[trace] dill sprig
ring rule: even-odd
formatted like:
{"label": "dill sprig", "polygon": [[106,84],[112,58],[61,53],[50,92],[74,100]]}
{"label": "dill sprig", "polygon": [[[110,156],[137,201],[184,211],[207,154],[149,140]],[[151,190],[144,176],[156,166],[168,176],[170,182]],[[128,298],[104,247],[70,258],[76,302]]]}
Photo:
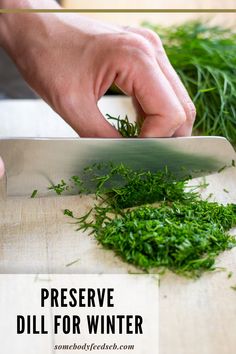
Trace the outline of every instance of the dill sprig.
{"label": "dill sprig", "polygon": [[38,192],[39,191],[35,189],[32,193],[30,197],[31,198],[35,198]]}
{"label": "dill sprig", "polygon": [[128,138],[133,138],[138,137],[138,136],[140,132],[140,127],[138,123],[136,122],[130,122],[127,115],[126,115],[124,119],[120,118],[120,116],[116,117],[114,117],[108,114],[106,114],[107,118],[117,124],[112,124],[120,133],[123,137]]}

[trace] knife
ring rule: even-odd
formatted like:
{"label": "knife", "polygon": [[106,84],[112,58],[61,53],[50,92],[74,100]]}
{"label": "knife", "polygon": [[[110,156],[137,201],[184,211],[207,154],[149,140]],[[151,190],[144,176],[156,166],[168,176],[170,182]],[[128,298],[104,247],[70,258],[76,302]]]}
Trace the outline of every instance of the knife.
{"label": "knife", "polygon": [[8,138],[0,139],[0,155],[5,163],[6,175],[6,181],[5,185],[7,196],[30,196],[33,190],[38,190],[41,196],[51,195],[47,188],[51,185],[59,183],[62,179],[66,181],[72,176],[81,174],[86,167],[95,163],[105,162],[122,163],[134,169],[156,171],[164,168],[165,166],[179,178],[188,175],[195,177],[202,176],[214,173],[225,166],[232,166],[236,157],[234,149],[226,139],[221,137],[182,137],[178,138],[122,139],[61,138]]}

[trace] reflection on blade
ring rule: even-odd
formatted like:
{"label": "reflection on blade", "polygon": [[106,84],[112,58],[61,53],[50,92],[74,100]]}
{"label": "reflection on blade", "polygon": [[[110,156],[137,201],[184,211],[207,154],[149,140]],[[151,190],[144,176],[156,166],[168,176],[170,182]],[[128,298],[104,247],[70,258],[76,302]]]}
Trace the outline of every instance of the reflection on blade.
{"label": "reflection on blade", "polygon": [[68,180],[72,175],[80,175],[84,168],[94,163],[103,162],[112,162],[115,164],[122,163],[134,169],[141,169],[155,171],[162,169],[166,166],[171,171],[180,178],[189,174],[193,176],[197,176],[206,175],[215,172],[224,166],[230,166],[235,158],[235,153],[231,145],[226,139],[218,137],[191,137],[189,138],[149,139],[80,139],[76,138],[64,139],[8,139],[0,140],[0,154],[5,162],[7,174],[7,194],[11,196],[30,196],[33,190],[38,189],[41,195],[48,194],[47,187],[52,183],[57,183],[62,179]]}

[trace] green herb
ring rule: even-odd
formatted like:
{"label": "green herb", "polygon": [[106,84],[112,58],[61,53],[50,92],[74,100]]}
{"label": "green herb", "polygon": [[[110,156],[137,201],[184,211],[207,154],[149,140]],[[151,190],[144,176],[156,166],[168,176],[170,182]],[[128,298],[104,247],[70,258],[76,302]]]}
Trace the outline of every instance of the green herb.
{"label": "green herb", "polygon": [[206,200],[210,200],[213,196],[213,193],[210,193],[207,198]]}
{"label": "green herb", "polygon": [[94,209],[94,219],[87,221],[87,218],[78,221],[79,229],[86,230],[89,228],[94,232],[96,238],[105,248],[112,249],[126,261],[135,265],[145,270],[149,270],[153,268],[167,268],[178,274],[194,277],[200,276],[203,271],[215,269],[215,260],[217,255],[221,252],[236,246],[236,239],[225,232],[236,224],[236,210],[235,205],[222,206],[215,203],[208,203],[207,201],[183,202],[175,201],[177,202],[161,202],[158,207],[144,206],[129,210],[119,212],[109,207],[100,207],[96,206]]}
{"label": "green herb", "polygon": [[30,198],[35,198],[38,192],[38,190],[34,190],[32,193]]}
{"label": "green herb", "polygon": [[107,114],[106,115],[108,118],[108,120],[112,120],[116,122],[116,125],[114,125],[123,137],[126,137],[133,138],[138,136],[140,132],[140,128],[137,122],[130,122],[127,115],[126,115],[124,119],[120,118],[120,116],[116,117],[112,117],[111,115]]}
{"label": "green herb", "polygon": [[[85,170],[85,178],[92,180],[96,187],[97,204],[83,217],[75,217],[72,211],[65,209],[64,214],[74,219],[78,226],[77,230],[90,230],[98,241],[104,248],[111,249],[126,262],[133,264],[146,271],[156,268],[161,272],[166,269],[187,277],[198,277],[205,271],[211,271],[216,269],[215,263],[217,255],[236,246],[236,239],[227,233],[236,223],[236,205],[232,204],[225,206],[216,203],[201,200],[200,196],[195,187],[188,187],[186,179],[179,181],[166,169],[153,173],[149,171],[135,171],[121,164],[117,166],[110,164],[106,165],[107,172],[101,175],[97,173],[102,171],[102,165],[95,164]],[[156,205],[149,205],[155,202],[159,203]],[[205,180],[201,183],[206,186]]]}
{"label": "green herb", "polygon": [[220,173],[226,169],[228,167],[225,165],[221,167],[218,171],[218,173]]}
{"label": "green herb", "polygon": [[234,272],[230,271],[227,276],[229,279],[232,277],[233,273]]}
{"label": "green herb", "polygon": [[63,180],[61,180],[61,182],[59,184],[50,186],[48,189],[51,190],[55,191],[58,195],[62,195],[61,194],[69,189],[69,185]]}
{"label": "green herb", "polygon": [[232,160],[232,166],[235,167],[235,160]]}
{"label": "green herb", "polygon": [[74,218],[73,212],[71,210],[67,209],[64,210],[64,215],[66,215],[70,217]]}
{"label": "green herb", "polygon": [[231,290],[232,288],[235,292],[236,290],[236,285],[232,286],[231,285]]}
{"label": "green herb", "polygon": [[[210,185],[208,184],[210,183],[206,182],[206,178],[204,176],[201,181],[199,183],[195,188],[198,190],[202,190],[201,191],[205,189]],[[193,186],[192,189],[193,191]]]}
{"label": "green herb", "polygon": [[[88,227],[92,227],[96,238],[105,248],[112,249],[126,261],[135,265],[145,270],[150,270],[151,268],[162,267],[167,268],[176,273],[187,276],[196,277],[206,270],[214,270],[216,256],[221,252],[236,246],[235,238],[225,233],[236,221],[236,215],[231,205],[226,208],[215,203],[210,203],[199,201],[190,204],[186,204],[177,202],[170,203],[164,203],[157,207],[146,206],[138,208],[134,210],[129,210],[111,220],[106,215],[101,213],[101,209],[96,211],[94,223]],[[82,226],[87,227],[86,221]]]}
{"label": "green herb", "polygon": [[132,207],[148,203],[153,203],[159,201],[170,200],[168,201],[181,200],[192,200],[197,197],[197,193],[191,192],[193,191],[186,192],[187,178],[180,181],[176,179],[174,175],[169,172],[167,168],[161,171],[156,172],[144,171],[136,171],[122,164],[114,166],[110,164],[108,173],[104,175],[96,175],[96,164],[93,168],[94,175],[90,178],[96,186],[96,195],[99,197],[106,195],[106,202],[110,204],[113,208],[123,209],[128,207]]}
{"label": "green herb", "polygon": [[223,190],[225,193],[229,193],[229,191],[228,190],[224,188]]}
{"label": "green herb", "polygon": [[206,135],[216,135],[224,136],[232,142],[236,143],[236,111],[235,107],[236,95],[236,34],[232,30],[223,28],[218,26],[212,26],[207,23],[203,23],[198,21],[192,21],[179,25],[165,28],[148,23],[144,23],[144,26],[156,31],[162,39],[167,54],[170,60],[180,77],[196,106],[197,114],[195,125],[195,132]]}
{"label": "green herb", "polygon": [[89,192],[87,188],[86,188],[83,180],[78,176],[72,176],[68,182],[61,180],[61,182],[56,185],[53,184],[47,189],[56,192],[56,194],[60,195],[68,191],[72,191],[76,189],[77,194],[86,193],[88,193]]}

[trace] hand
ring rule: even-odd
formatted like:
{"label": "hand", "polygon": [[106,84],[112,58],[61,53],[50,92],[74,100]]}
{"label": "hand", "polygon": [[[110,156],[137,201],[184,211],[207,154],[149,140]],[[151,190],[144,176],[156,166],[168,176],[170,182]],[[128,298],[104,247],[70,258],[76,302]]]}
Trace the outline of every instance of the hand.
{"label": "hand", "polygon": [[[107,122],[98,109],[97,102],[114,82],[125,94],[132,97],[138,111],[144,119],[140,137],[165,137],[190,135],[195,117],[195,108],[179,78],[169,62],[159,38],[155,33],[145,29],[122,28],[117,26],[108,25],[85,18],[76,14],[54,14],[2,14],[1,42],[16,63],[23,76],[32,88],[83,137],[119,137],[119,132]],[[32,6],[33,0],[26,2],[28,6]],[[55,5],[54,1],[48,2]]]}

